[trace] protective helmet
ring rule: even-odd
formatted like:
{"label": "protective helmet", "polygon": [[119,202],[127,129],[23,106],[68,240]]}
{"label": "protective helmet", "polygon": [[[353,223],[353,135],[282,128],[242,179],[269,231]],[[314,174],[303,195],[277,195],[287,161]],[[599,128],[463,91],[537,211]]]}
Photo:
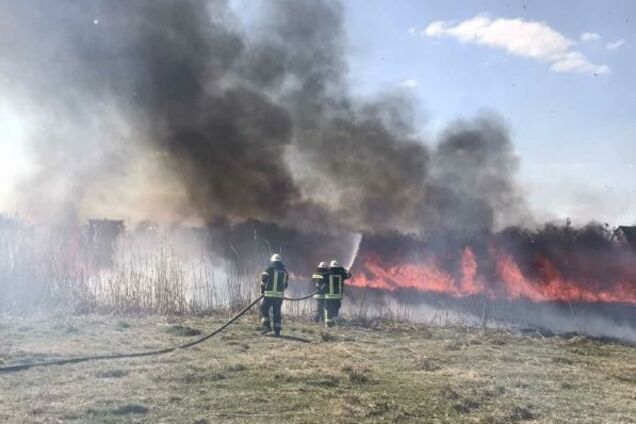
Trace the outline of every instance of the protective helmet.
{"label": "protective helmet", "polygon": [[318,264],[318,268],[328,268],[328,264],[324,261],[322,261]]}
{"label": "protective helmet", "polygon": [[341,266],[339,262],[335,260],[332,260],[330,263],[330,268],[336,268]]}
{"label": "protective helmet", "polygon": [[271,256],[271,262],[282,262],[282,258],[280,254],[276,253]]}

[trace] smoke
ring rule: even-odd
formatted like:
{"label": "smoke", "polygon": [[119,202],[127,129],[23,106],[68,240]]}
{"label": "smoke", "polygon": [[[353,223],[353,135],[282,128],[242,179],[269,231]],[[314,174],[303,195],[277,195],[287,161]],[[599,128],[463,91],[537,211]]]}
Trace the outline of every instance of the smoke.
{"label": "smoke", "polygon": [[[154,152],[144,150],[140,142],[144,136],[143,129],[136,117],[137,112],[127,100],[129,78],[108,78],[109,70],[123,66],[113,58],[100,57],[99,53],[122,43],[119,33],[100,34],[101,29],[95,17],[100,13],[95,4],[71,2],[52,3],[41,1],[10,2],[3,0],[0,30],[0,70],[4,83],[0,88],[1,94],[17,105],[28,129],[27,136],[6,140],[10,143],[25,145],[32,167],[31,173],[16,185],[18,212],[65,220],[74,220],[81,216],[112,215],[139,218],[151,208],[138,201],[128,192],[135,187],[146,196],[155,192],[144,178],[160,174],[153,168]],[[161,190],[166,193],[171,187],[170,178],[157,178],[153,183],[165,183]],[[103,46],[94,41],[101,38]]]}
{"label": "smoke", "polygon": [[240,27],[226,1],[102,0],[48,2],[29,0],[2,5],[7,22],[0,31],[0,74],[16,83],[6,92],[29,100],[35,131],[29,142],[38,169],[22,186],[22,203],[26,209],[58,212],[61,205],[73,215],[116,213],[120,216],[235,224],[252,220],[298,230],[378,233],[390,231],[423,234],[439,227],[469,232],[485,231],[510,218],[514,205],[522,204],[513,180],[518,166],[506,127],[493,116],[451,125],[433,149],[416,134],[413,102],[398,93],[387,93],[371,101],[354,98],[347,85],[347,56],[342,4],[334,1],[280,0],[269,3],[255,27]]}
{"label": "smoke", "polygon": [[327,261],[338,258],[349,258],[351,251],[355,249],[360,241],[360,236],[353,233],[343,233],[336,235],[331,235],[320,232],[305,231],[301,232],[297,230],[284,228],[276,224],[253,221],[247,221],[230,226],[225,222],[219,222],[209,225],[207,229],[210,249],[219,257],[230,258],[237,263],[241,271],[248,269],[258,270],[262,265],[264,259],[268,259],[275,251],[282,254],[288,269],[298,277],[307,277],[307,273],[314,269],[319,261]]}
{"label": "smoke", "polygon": [[432,181],[434,189],[429,199],[432,209],[440,215],[440,224],[446,229],[467,234],[489,232],[494,228],[502,228],[507,224],[519,222],[527,218],[526,204],[514,182],[520,161],[514,152],[507,128],[495,116],[478,118],[473,122],[458,122],[443,133],[440,143],[436,146],[433,158]]}

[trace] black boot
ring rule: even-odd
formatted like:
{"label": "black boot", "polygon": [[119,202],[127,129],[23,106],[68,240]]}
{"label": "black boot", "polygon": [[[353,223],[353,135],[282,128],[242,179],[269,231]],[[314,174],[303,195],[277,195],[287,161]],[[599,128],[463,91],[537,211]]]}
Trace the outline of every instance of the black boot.
{"label": "black boot", "polygon": [[280,328],[275,328],[274,331],[274,336],[276,337],[280,337],[280,330],[281,332]]}

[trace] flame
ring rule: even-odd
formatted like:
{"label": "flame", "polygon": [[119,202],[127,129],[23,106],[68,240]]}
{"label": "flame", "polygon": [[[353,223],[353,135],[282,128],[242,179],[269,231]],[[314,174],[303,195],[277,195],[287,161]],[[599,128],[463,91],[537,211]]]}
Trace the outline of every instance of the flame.
{"label": "flame", "polygon": [[[615,283],[608,287],[601,284],[583,284],[563,277],[557,268],[546,257],[537,257],[534,264],[535,278],[525,275],[512,256],[492,249],[490,254],[495,265],[495,281],[487,280],[480,270],[478,261],[471,248],[467,247],[460,254],[454,275],[445,270],[441,267],[438,259],[429,257],[416,263],[384,265],[381,259],[375,256],[367,256],[361,259],[361,270],[355,274],[351,281],[351,285],[393,291],[400,289],[412,289],[423,292],[442,293],[455,297],[482,295],[492,299],[527,299],[535,302],[556,301],[629,303],[636,303],[636,281],[630,280]],[[633,272],[628,278],[634,278]]]}

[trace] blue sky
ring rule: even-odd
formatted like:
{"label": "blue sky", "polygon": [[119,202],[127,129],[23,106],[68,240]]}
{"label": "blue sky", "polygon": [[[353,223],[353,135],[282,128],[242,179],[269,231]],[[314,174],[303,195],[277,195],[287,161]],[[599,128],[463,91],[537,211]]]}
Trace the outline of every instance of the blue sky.
{"label": "blue sky", "polygon": [[[550,1],[483,1],[349,0],[345,2],[348,35],[351,49],[350,76],[355,91],[367,94],[402,85],[416,96],[422,108],[422,127],[431,135],[454,119],[471,117],[483,110],[496,111],[509,124],[517,150],[522,159],[521,180],[534,209],[545,219],[572,217],[578,220],[596,219],[627,223],[636,223],[636,38],[636,2],[628,1]],[[557,56],[574,53],[585,62],[559,68]],[[532,45],[518,49],[514,38],[528,38],[527,23],[537,30]],[[459,25],[476,17],[486,20],[473,36],[471,27],[464,28]],[[430,25],[439,21],[442,30],[434,31]],[[493,33],[495,23],[504,29]],[[568,45],[562,53],[560,43]]]}

